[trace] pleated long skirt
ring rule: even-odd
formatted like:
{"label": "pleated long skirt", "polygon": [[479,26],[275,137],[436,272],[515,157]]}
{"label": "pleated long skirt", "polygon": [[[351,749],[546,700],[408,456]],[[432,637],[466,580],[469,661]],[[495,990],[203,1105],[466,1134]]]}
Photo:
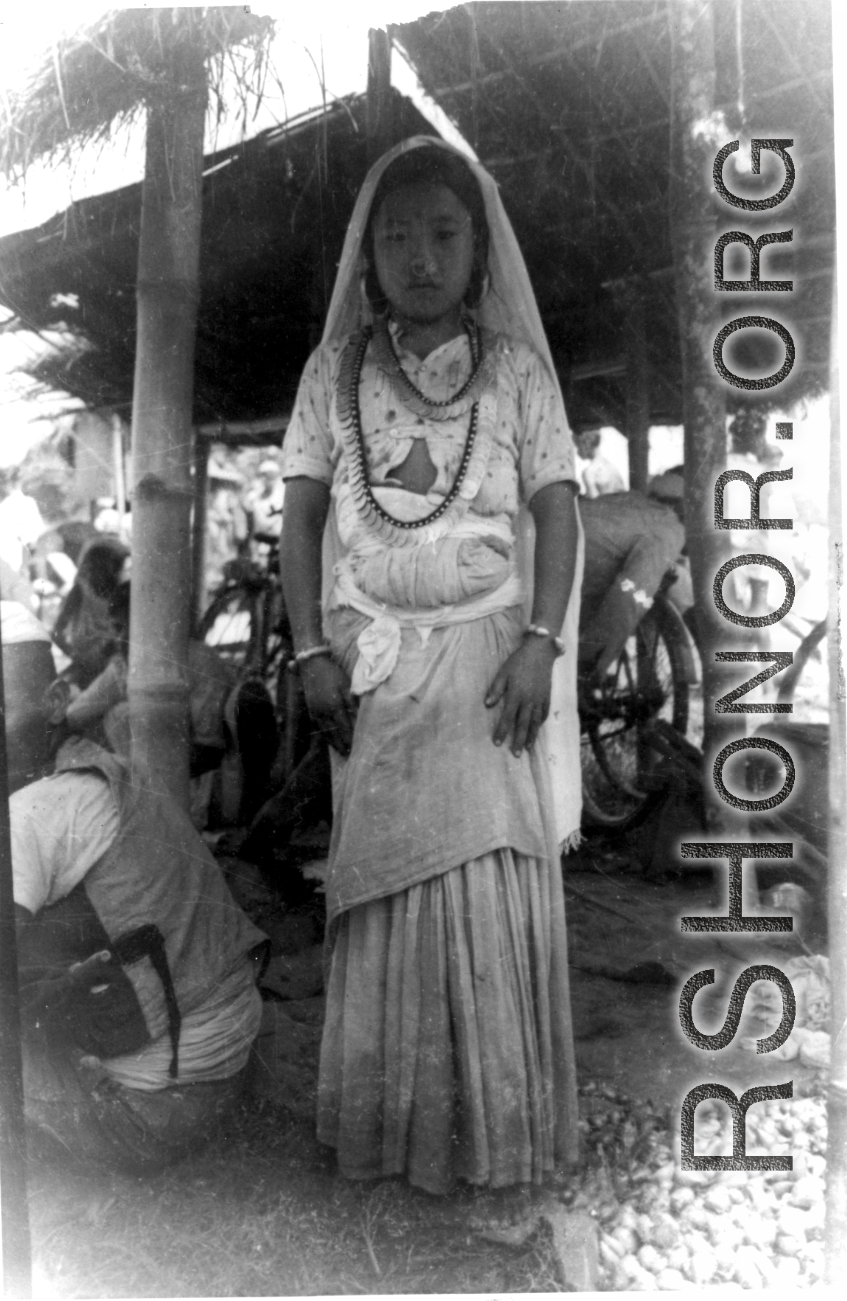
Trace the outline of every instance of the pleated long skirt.
{"label": "pleated long skirt", "polygon": [[353,907],[341,916],[334,932],[318,1090],[318,1138],[336,1148],[340,1172],[352,1179],[404,1174],[411,1183],[433,1193],[447,1192],[459,1181],[494,1187],[540,1182],[556,1165],[577,1160],[577,1104],[569,998],[564,905],[560,863],[521,856],[504,847],[401,892]]}

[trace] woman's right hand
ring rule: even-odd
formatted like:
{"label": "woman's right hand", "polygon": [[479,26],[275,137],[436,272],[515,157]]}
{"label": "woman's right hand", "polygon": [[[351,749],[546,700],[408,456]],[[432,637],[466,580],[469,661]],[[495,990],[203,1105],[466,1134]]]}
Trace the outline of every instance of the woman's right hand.
{"label": "woman's right hand", "polygon": [[344,758],[348,757],[351,749],[355,722],[356,706],[350,691],[350,681],[342,667],[328,656],[316,656],[300,664],[300,673],[307,705],[313,721],[330,744]]}

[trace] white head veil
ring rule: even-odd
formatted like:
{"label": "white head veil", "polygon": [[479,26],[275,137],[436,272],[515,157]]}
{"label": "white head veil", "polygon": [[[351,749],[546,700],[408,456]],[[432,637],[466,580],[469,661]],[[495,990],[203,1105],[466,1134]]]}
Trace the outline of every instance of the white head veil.
{"label": "white head veil", "polygon": [[[482,192],[490,236],[487,266],[490,284],[474,314],[481,326],[531,346],[544,362],[561,400],[561,389],[524,260],[494,180],[483,167],[446,142],[433,137],[417,136],[404,140],[382,156],[369,171],[357,199],[347,232],[323,334],[322,343],[342,340],[371,320],[371,310],[362,288],[364,236],[375,192],[382,175],[399,156],[422,147],[438,147],[459,156],[476,178]],[[583,552],[581,529],[574,584],[562,632],[567,653],[555,663],[550,714],[542,736],[551,774],[557,836],[560,843],[578,843],[581,808],[580,733],[576,705],[576,653]],[[522,509],[517,524],[519,562],[531,600],[533,528],[530,514]]]}
{"label": "white head veil", "polygon": [[366,227],[375,192],[382,175],[396,159],[413,150],[424,147],[438,147],[459,157],[476,178],[482,192],[490,235],[487,267],[491,283],[475,315],[481,325],[510,338],[531,345],[542,358],[558,388],[558,382],[548,344],[522,254],[501,200],[496,182],[477,162],[469,159],[452,145],[434,137],[416,136],[404,140],[381,157],[370,170],[359,194],[347,232],[323,335],[323,343],[344,338],[371,318],[361,289],[363,241]]}

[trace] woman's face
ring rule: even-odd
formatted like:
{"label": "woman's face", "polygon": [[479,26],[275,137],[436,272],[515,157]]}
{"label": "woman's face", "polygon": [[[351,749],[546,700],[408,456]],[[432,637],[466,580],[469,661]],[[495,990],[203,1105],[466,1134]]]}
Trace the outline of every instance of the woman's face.
{"label": "woman's face", "polygon": [[422,325],[429,325],[459,317],[461,305],[469,284],[474,260],[472,218],[461,200],[446,185],[423,182],[405,186],[388,195],[382,203],[374,224],[374,247],[375,269],[381,289],[399,319]]}

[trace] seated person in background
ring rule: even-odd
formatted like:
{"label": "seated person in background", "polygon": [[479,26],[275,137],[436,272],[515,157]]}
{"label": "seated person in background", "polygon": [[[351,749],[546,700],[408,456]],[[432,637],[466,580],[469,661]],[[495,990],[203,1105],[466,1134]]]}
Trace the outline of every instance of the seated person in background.
{"label": "seated person in background", "polygon": [[45,713],[41,703],[55,678],[56,673],[49,634],[26,601],[14,598],[13,590],[2,577],[2,598],[0,602],[0,618],[2,626],[5,715],[3,719],[8,763],[8,784],[10,794],[41,774],[44,762]]}
{"label": "seated person in background", "polygon": [[72,519],[53,524],[39,537],[30,559],[29,574],[37,595],[36,608],[42,621],[49,630],[55,625],[63,604],[75,584],[80,556],[86,544],[98,536],[92,524],[83,520]]}
{"label": "seated person in background", "polygon": [[34,582],[51,586],[61,598],[67,596],[76,579],[79,559],[84,546],[97,536],[93,526],[83,521],[74,520],[52,525],[39,537],[30,560],[30,576]]}
{"label": "seated person in background", "polygon": [[53,638],[62,651],[70,657],[73,665],[71,679],[77,687],[85,688],[104,670],[111,657],[117,652],[126,649],[129,633],[129,589],[128,585],[129,549],[116,538],[102,537],[88,543],[81,554],[76,579],[62,606],[53,629]]}
{"label": "seated person in background", "polygon": [[[98,540],[85,555],[97,559],[93,582],[85,558],[80,567],[80,602],[74,616],[60,631],[74,658],[50,689],[47,704],[50,722],[55,728],[62,724],[129,761],[131,742],[130,709],[128,698],[129,627],[131,584],[125,577],[126,550],[119,542]],[[214,649],[196,638],[188,642],[187,673],[189,704],[190,776],[196,779],[220,766],[226,756],[237,765],[232,778],[240,790],[244,816],[266,798],[266,784],[278,741],[272,702],[264,686],[255,680],[240,678],[237,670]],[[196,827],[203,828],[208,811],[209,787],[194,788]],[[113,549],[101,556],[104,544]]]}
{"label": "seated person in background", "polygon": [[[129,760],[131,741],[127,683],[128,667],[127,648],[123,645],[111,655],[102,671],[81,691],[73,680],[74,665],[56,682],[50,692],[49,709],[51,725],[57,726],[64,721],[71,732],[82,734]],[[227,702],[237,684],[238,676],[234,668],[202,641],[190,640],[188,646],[189,721],[191,746],[191,775],[196,776],[217,766],[226,748],[225,713]]]}
{"label": "seated person in background", "polygon": [[92,523],[88,520],[70,519],[54,525],[39,541],[39,549],[43,541],[52,550],[61,550],[66,554],[76,568],[79,564],[84,549],[91,541],[97,539],[98,534]]}
{"label": "seated person in background", "polygon": [[580,499],[580,511],[585,537],[585,564],[581,601],[579,641],[580,672],[591,671],[596,682],[602,679],[649,608],[667,570],[679,560],[686,538],[682,519],[681,474],[675,471],[655,478],[648,493],[633,491]]}
{"label": "seated person in background", "polygon": [[[121,760],[88,740],[75,737],[59,748],[52,775],[38,777],[14,793],[9,802],[21,1006],[25,1113],[32,1144],[55,1155],[63,1152],[86,1165],[141,1173],[158,1170],[204,1142],[245,1091],[249,1053],[262,1017],[256,967],[266,939],[235,904],[215,861],[183,811],[168,798],[131,784]],[[16,633],[3,602],[4,642]],[[46,771],[49,737],[43,728],[42,771]]]}
{"label": "seated person in background", "polygon": [[599,452],[601,432],[595,429],[580,432],[573,437],[578,455],[577,464],[581,491],[587,498],[592,499],[602,495],[625,491],[625,482],[617,467],[606,457]]}

